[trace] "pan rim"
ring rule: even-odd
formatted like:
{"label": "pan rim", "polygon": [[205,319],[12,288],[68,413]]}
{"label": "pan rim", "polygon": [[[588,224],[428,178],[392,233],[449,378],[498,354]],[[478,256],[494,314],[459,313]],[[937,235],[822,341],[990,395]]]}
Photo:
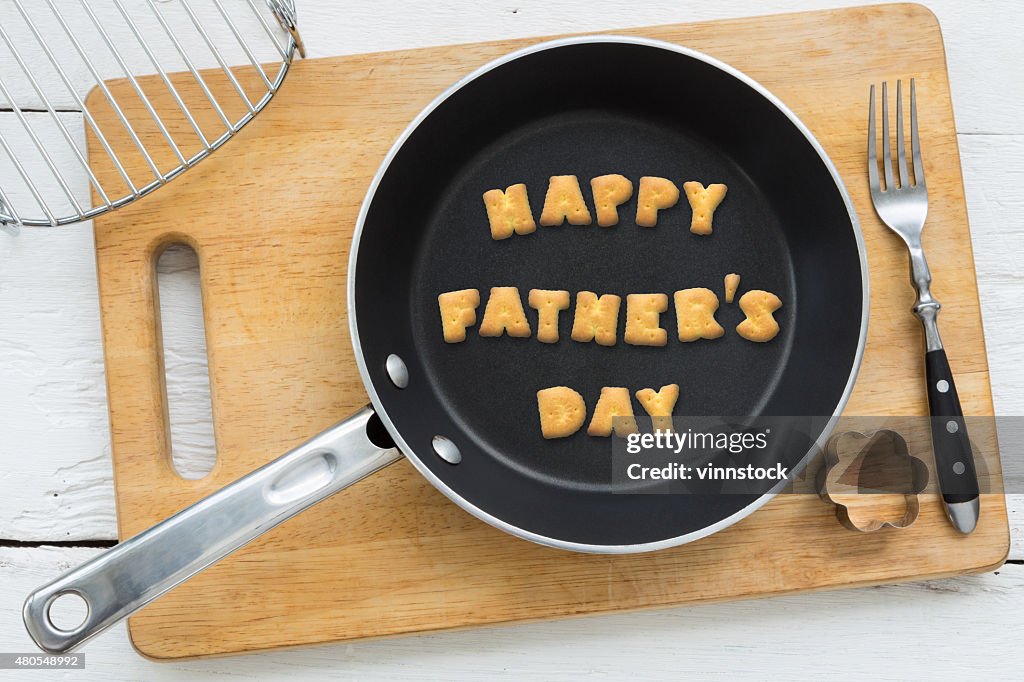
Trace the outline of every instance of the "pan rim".
{"label": "pan rim", "polygon": [[850,196],[836,167],[812,132],[787,106],[760,83],[732,66],[694,49],[657,39],[609,34],[595,34],[544,41],[513,51],[487,63],[455,82],[424,107],[402,132],[390,148],[372,180],[360,208],[352,238],[347,271],[347,307],[350,336],[359,373],[374,409],[401,452],[424,478],[453,502],[477,518],[512,535],[552,548],[595,554],[629,554],[661,550],[689,543],[711,535],[736,523],[762,507],[786,487],[789,481],[783,480],[745,507],[725,518],[702,529],[682,535],[646,543],[611,545],[582,543],[546,536],[518,527],[478,507],[455,491],[429,469],[406,441],[385,410],[367,366],[360,342],[355,298],[359,246],[366,219],[380,183],[405,142],[419,126],[441,104],[472,81],[505,64],[535,53],[576,45],[606,43],[630,44],[665,50],[684,55],[716,68],[746,85],[764,97],[789,120],[813,148],[829,172],[846,208],[857,247],[861,271],[862,311],[857,349],[846,385],[822,433],[792,471],[795,476],[805,467],[816,450],[824,447],[851,395],[862,364],[870,314],[870,276],[863,234]]}

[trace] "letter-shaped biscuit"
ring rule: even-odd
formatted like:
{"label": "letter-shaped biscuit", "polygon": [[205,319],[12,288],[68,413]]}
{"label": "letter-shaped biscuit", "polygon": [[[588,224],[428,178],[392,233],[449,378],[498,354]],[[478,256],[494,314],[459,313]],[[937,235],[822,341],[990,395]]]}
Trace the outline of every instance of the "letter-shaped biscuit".
{"label": "letter-shaped biscuit", "polygon": [[638,431],[632,407],[630,395],[627,388],[619,387],[603,387],[590,424],[587,433],[592,436],[610,436],[614,429],[616,436],[623,437]]}
{"label": "letter-shaped biscuit", "polygon": [[652,419],[653,430],[672,431],[672,416],[679,394],[679,384],[671,384],[662,387],[657,393],[651,388],[647,388],[637,391],[635,395],[648,414]]}
{"label": "letter-shaped biscuit", "polygon": [[480,302],[479,290],[475,289],[467,289],[439,294],[438,300],[443,330],[444,339],[446,343],[455,343],[464,341],[466,337],[466,328],[476,323],[476,311]]}
{"label": "letter-shaped biscuit", "polygon": [[621,299],[618,295],[606,294],[598,298],[594,292],[580,291],[577,295],[571,338],[579,342],[588,342],[595,340],[599,345],[612,346],[616,344],[618,315]]}
{"label": "letter-shaped biscuit", "polygon": [[679,189],[672,181],[664,178],[646,176],[641,178],[639,185],[636,218],[637,225],[647,227],[654,227],[657,223],[657,215],[659,210],[671,208],[679,201]]}
{"label": "letter-shaped biscuit", "polygon": [[740,281],[740,275],[735,273],[731,273],[726,275],[724,279],[725,293],[725,301],[730,304],[734,301],[735,294],[738,288]]}
{"label": "letter-shaped biscuit", "polygon": [[569,291],[559,290],[547,290],[531,289],[528,296],[528,302],[530,307],[538,310],[538,326],[537,339],[544,343],[556,343],[559,338],[559,312],[568,308],[570,301]]}
{"label": "letter-shaped biscuit", "polygon": [[712,223],[714,211],[726,196],[727,186],[723,184],[712,184],[705,188],[702,183],[694,181],[684,183],[684,189],[693,212],[690,231],[695,234],[707,235],[712,233]]}
{"label": "letter-shaped biscuit", "polygon": [[667,345],[668,332],[660,327],[660,314],[666,311],[668,307],[668,296],[662,292],[653,294],[627,294],[626,323],[624,337],[625,342],[633,345],[660,346]]}
{"label": "letter-shaped biscuit", "polygon": [[580,429],[585,420],[587,412],[583,397],[576,391],[566,386],[559,386],[541,390],[537,392],[538,409],[540,418],[542,436],[546,439],[564,438],[573,434]]}
{"label": "letter-shaped biscuit", "polygon": [[747,318],[736,327],[737,332],[741,337],[754,342],[767,342],[776,336],[779,331],[779,326],[772,313],[782,307],[782,301],[773,293],[761,290],[749,290],[739,298],[739,306]]}
{"label": "letter-shaped biscuit", "polygon": [[566,220],[572,225],[589,225],[592,221],[590,214],[584,199],[576,175],[563,175],[550,178],[543,209],[540,219],[540,224],[544,226],[559,226]]}
{"label": "letter-shaped biscuit", "polygon": [[609,174],[591,179],[591,186],[597,217],[598,226],[606,227],[615,225],[619,222],[618,206],[624,203],[632,196],[633,186],[630,180],[619,174]]}
{"label": "letter-shaped biscuit", "polygon": [[490,226],[492,239],[500,240],[511,237],[514,233],[524,235],[536,231],[536,224],[533,217],[528,198],[526,185],[520,183],[508,187],[504,192],[499,189],[492,189],[483,194],[484,201]]}
{"label": "letter-shaped biscuit", "polygon": [[724,333],[724,328],[715,320],[714,315],[719,306],[718,298],[712,291],[706,288],[692,288],[674,292],[674,302],[676,310],[678,335],[680,341],[688,342],[700,339],[713,339],[721,337]]}
{"label": "letter-shaped biscuit", "polygon": [[519,292],[516,287],[492,287],[483,318],[479,328],[479,335],[487,337],[497,337],[505,333],[512,337],[530,337],[531,329],[523,308]]}

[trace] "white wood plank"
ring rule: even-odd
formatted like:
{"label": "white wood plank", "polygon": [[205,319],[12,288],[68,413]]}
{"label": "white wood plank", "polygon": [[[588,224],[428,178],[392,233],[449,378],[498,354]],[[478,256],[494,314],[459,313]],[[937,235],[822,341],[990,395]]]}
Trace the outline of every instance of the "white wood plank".
{"label": "white wood plank", "polygon": [[[133,653],[123,624],[83,646],[89,679],[123,680],[218,679],[339,679],[384,680],[576,679],[583,675],[617,678],[669,679],[718,677],[730,680],[762,680],[767,678],[851,680],[856,679],[893,680],[965,677],[969,679],[1012,679],[1024,676],[1024,660],[1019,655],[1017,638],[1024,581],[1024,566],[1008,565],[995,574],[903,585],[790,596],[770,599],[461,631],[177,663],[154,664]],[[5,595],[0,601],[0,651],[33,651],[20,619],[21,597],[65,568],[95,555],[97,550],[57,548],[10,549],[0,549],[0,577]]]}
{"label": "white wood plank", "polygon": [[[81,160],[87,159],[82,113],[58,113],[56,120],[48,113],[27,112],[20,117],[14,112],[0,112],[0,136],[10,152],[0,145],[0,189],[18,215],[23,219],[48,217],[32,190],[32,185],[53,216],[69,216],[76,213],[75,203],[84,210],[91,207],[89,175]],[[56,174],[47,162],[46,155],[53,163]],[[64,184],[70,191],[71,197],[64,191]],[[24,173],[19,171],[19,164]]]}
{"label": "white wood plank", "polygon": [[[519,2],[487,3],[465,0],[424,3],[390,0],[339,3],[335,0],[297,0],[300,26],[311,57],[578,31],[597,31],[644,25],[849,6],[847,0],[735,0],[729,3],[623,2],[616,0],[523,0]],[[963,132],[1007,133],[1016,131],[1024,109],[1024,99],[1000,97],[1024,78],[1024,48],[1018,38],[1023,6],[1013,0],[966,3],[959,0],[933,0],[928,3],[944,27],[959,128]],[[20,48],[38,71],[40,83],[61,107],[77,106],[53,69],[45,66],[46,56],[29,35],[11,0],[0,0],[0,14],[9,33],[19,39]],[[57,0],[57,5],[68,16],[88,54],[94,55],[103,78],[121,76],[119,67],[75,0]],[[106,1],[93,3],[106,22],[114,43],[123,50],[133,73],[155,72],[117,11]],[[143,0],[125,0],[126,7],[144,34],[152,40],[158,59],[169,71],[185,67]],[[229,64],[245,64],[246,59],[211,0],[190,0],[217,46],[222,46]],[[198,67],[216,67],[213,57],[176,3],[159,3]],[[225,0],[225,5],[262,59],[273,60],[275,52],[244,0]],[[0,43],[0,70],[21,107],[37,108],[40,102],[5,46]],[[61,39],[58,56],[80,95],[86,93],[94,84],[84,64]],[[63,36],[43,2],[24,2],[45,36]],[[878,4],[883,0],[868,0],[861,4]]]}

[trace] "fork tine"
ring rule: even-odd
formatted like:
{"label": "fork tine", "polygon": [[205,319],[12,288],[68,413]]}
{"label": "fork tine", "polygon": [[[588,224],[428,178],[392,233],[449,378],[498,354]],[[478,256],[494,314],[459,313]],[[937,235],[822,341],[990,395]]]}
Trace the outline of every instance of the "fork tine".
{"label": "fork tine", "polygon": [[910,86],[910,108],[911,130],[911,149],[913,157],[914,181],[914,186],[925,186],[925,177],[918,136],[918,126],[916,104],[915,80],[911,77]]}
{"label": "fork tine", "polygon": [[882,87],[882,112],[883,134],[883,166],[885,181],[885,191],[889,191],[895,188],[893,173],[888,109],[887,83],[883,80]]}
{"label": "fork tine", "polygon": [[877,156],[875,95],[875,86],[871,83],[870,90],[869,117],[868,134],[868,148],[867,152],[868,164],[869,185],[872,192],[880,191]]}
{"label": "fork tine", "polygon": [[897,100],[896,129],[897,151],[900,184],[900,188],[908,187],[910,186],[905,150],[902,99],[902,80],[897,81]]}

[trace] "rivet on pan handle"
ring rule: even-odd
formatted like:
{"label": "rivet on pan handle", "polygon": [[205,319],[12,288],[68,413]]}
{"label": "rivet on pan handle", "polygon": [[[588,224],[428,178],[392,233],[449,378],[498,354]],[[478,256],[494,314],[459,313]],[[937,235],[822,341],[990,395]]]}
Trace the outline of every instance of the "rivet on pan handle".
{"label": "rivet on pan handle", "polygon": [[[23,615],[28,632],[40,648],[51,653],[64,653],[136,611],[179,584],[293,516],[402,457],[398,449],[375,446],[366,433],[374,412],[366,408],[270,463],[33,592],[24,604]],[[54,626],[48,611],[55,600],[66,594],[76,594],[88,604],[84,622],[71,630]]]}

